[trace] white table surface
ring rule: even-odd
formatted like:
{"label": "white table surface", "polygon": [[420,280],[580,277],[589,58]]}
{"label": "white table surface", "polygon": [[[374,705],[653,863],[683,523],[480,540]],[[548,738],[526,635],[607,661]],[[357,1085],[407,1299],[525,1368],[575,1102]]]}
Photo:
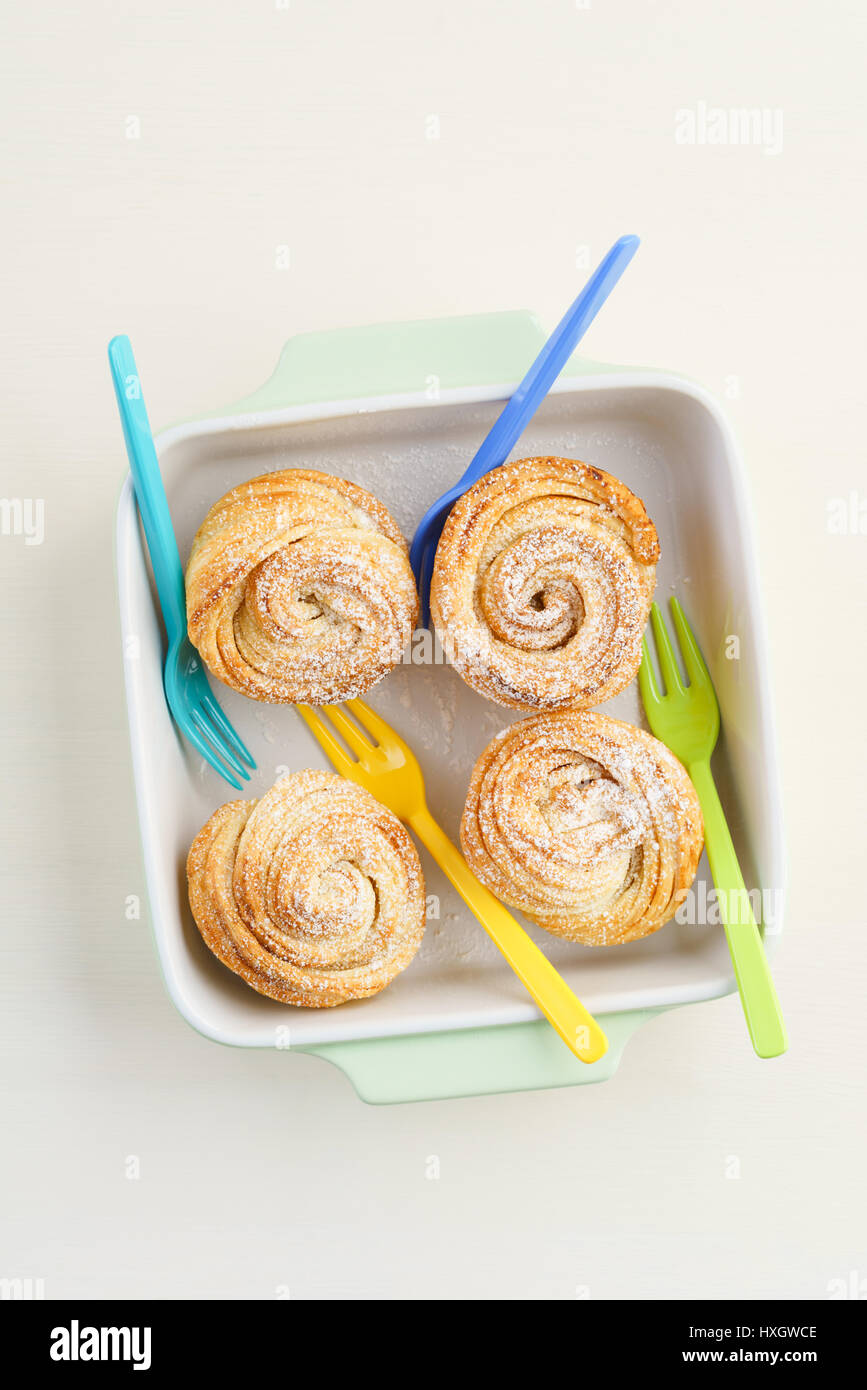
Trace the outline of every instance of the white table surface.
{"label": "white table surface", "polygon": [[[44,544],[0,535],[3,593],[2,1021],[2,1277],[43,1279],[46,1296],[552,1298],[827,1297],[833,1280],[867,1276],[864,1185],[865,921],[863,882],[864,535],[829,532],[829,504],[854,492],[865,509],[863,7],[837,0],[703,5],[627,0],[477,0],[431,8],[399,0],[82,4],[13,9],[2,51],[3,144],[13,187],[4,207],[3,495],[45,500]],[[175,1013],[162,987],[146,920],[126,920],[126,898],[144,894],[125,725],[112,552],[114,499],[126,468],[104,355],[110,335],[130,332],[156,425],[235,400],[267,378],[284,339],[298,331],[382,320],[532,306],[550,327],[579,288],[579,247],[594,261],[622,231],[642,234],[643,249],[585,343],[588,356],[682,369],[725,398],[751,473],[773,647],[791,859],[789,922],[776,969],[792,1042],[787,1057],[763,1064],[752,1056],[736,997],[664,1015],[638,1034],[613,1081],[600,1087],[380,1109],[362,1106],[340,1072],[316,1058],[222,1049],[197,1036]],[[676,143],[676,112],[700,105],[782,111],[783,149]]]}

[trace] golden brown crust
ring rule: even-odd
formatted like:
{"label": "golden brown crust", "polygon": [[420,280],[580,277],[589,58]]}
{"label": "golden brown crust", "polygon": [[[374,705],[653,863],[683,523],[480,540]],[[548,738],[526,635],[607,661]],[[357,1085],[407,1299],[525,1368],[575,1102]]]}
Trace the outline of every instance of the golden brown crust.
{"label": "golden brown crust", "polygon": [[364,694],[398,662],[413,632],[418,612],[418,598],[404,540],[385,506],[353,483],[311,470],[284,470],[260,476],[230,491],[211,508],[194,539],[186,571],[188,635],[210,671],[224,683],[257,700],[278,703],[330,703]]}
{"label": "golden brown crust", "polygon": [[284,776],[261,800],[230,802],[218,809],[198,834],[188,854],[187,872],[191,909],[204,942],[219,960],[261,994],[288,1004],[322,1008],[375,995],[409,964],[421,944],[425,923],[425,890],[418,855],[408,833],[393,814],[362,788],[329,772],[306,770]]}
{"label": "golden brown crust", "polygon": [[459,499],[446,521],[437,551],[431,588],[431,612],[444,647],[462,678],[479,693],[510,708],[522,710],[585,708],[612,698],[633,679],[640,663],[641,640],[653,594],[659,547],[656,531],[640,499],[618,480],[602,470],[577,460],[540,456],[512,463],[490,472]]}
{"label": "golden brown crust", "polygon": [[704,841],[700,806],[688,774],[669,749],[645,731],[597,713],[565,712],[536,715],[513,724],[487,746],[473,770],[461,827],[463,852],[477,876],[499,897],[557,936],[591,945],[621,944],[653,933],[674,915],[693,881]]}

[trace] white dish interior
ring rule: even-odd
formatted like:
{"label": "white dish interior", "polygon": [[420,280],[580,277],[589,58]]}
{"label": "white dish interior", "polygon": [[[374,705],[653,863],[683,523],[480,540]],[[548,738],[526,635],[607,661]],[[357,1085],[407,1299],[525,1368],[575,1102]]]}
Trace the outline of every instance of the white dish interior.
{"label": "white dish interior", "polygon": [[[184,866],[189,843],[215,808],[236,795],[261,795],[284,770],[329,765],[292,707],[258,705],[213,682],[219,701],[258,761],[249,792],[234,793],[177,733],[166,706],[161,681],[163,637],[128,479],[119,504],[117,558],[132,748],[153,927],[168,988],[179,1010],[198,1030],[222,1042],[245,1046],[294,1045],[509,1023],[539,1017],[534,1005],[426,852],[421,851],[429,895],[439,898],[439,917],[430,919],[422,949],[413,964],[382,995],[333,1010],[295,1009],[261,997],[218,963],[200,940],[187,903]],[[719,694],[724,730],[713,764],[748,886],[765,889],[769,937],[780,929],[784,868],[765,650],[750,526],[736,453],[724,419],[704,391],[676,378],[652,374],[627,373],[562,381],[541,408],[511,457],[548,453],[585,459],[614,473],[644,499],[663,545],[655,596],[661,604],[677,592],[697,632]],[[195,531],[210,505],[228,488],[259,473],[286,467],[311,467],[354,480],[387,503],[408,538],[429,503],[461,474],[510,391],[505,387],[448,392],[437,402],[410,396],[291,409],[263,416],[199,422],[165,432],[156,443],[183,562]],[[651,938],[625,946],[592,949],[560,941],[527,923],[529,930],[592,1012],[603,1013],[709,999],[735,987],[721,928],[672,922]],[[485,744],[503,725],[521,717],[477,697],[446,665],[405,664],[365,697],[415,748],[425,773],[430,808],[456,842],[470,769]],[[636,683],[601,710],[634,723],[644,723]],[[704,857],[695,891],[712,886]],[[740,643],[736,658],[725,654],[732,636]]]}

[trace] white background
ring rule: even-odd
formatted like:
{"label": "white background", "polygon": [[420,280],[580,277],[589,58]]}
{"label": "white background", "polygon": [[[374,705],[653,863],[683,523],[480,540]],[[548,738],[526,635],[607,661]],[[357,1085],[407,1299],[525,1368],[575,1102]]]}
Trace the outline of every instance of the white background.
{"label": "white background", "polygon": [[[867,1277],[863,1167],[865,1018],[863,865],[864,535],[829,532],[829,504],[857,489],[864,506],[864,8],[855,2],[591,0],[471,0],[429,6],[400,0],[185,3],[81,0],[76,6],[6,6],[8,38],[0,53],[4,152],[12,189],[4,204],[3,495],[45,499],[45,543],[0,536],[3,594],[3,878],[1,1276],[44,1278],[46,1295],[272,1298],[282,1285],[296,1297],[827,1297],[831,1280]],[[789,920],[776,970],[792,1042],[786,1058],[761,1064],[751,1054],[737,998],[672,1012],[639,1032],[606,1086],[383,1109],[365,1108],[340,1073],[317,1058],[223,1049],[200,1038],[176,1015],[163,990],[146,922],[125,920],[127,895],[144,895],[125,723],[111,544],[115,497],[126,468],[104,352],[112,333],[130,332],[155,426],[233,401],[265,380],[285,339],[297,331],[376,321],[529,306],[551,327],[583,281],[576,249],[589,246],[592,262],[625,230],[642,234],[641,252],[585,343],[588,357],[683,370],[723,397],[744,449],[757,514],[782,744],[791,871]],[[783,150],[675,143],[676,112],[700,104],[782,111]],[[124,1176],[129,1154],[142,1164],[138,1182]],[[425,1179],[428,1156],[439,1156],[440,1180]]]}

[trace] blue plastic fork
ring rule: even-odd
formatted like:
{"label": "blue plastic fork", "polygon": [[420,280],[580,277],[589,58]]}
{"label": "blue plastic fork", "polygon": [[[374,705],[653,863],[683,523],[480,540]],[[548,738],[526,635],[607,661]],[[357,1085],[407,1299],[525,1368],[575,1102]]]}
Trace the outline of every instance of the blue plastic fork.
{"label": "blue plastic fork", "polygon": [[456,500],[486,473],[503,464],[523,431],[633,257],[640,243],[636,235],[627,235],[620,238],[603,259],[538,356],[506,405],[460,480],[430,507],[417,528],[410,551],[410,559],[420,594],[423,626],[429,625],[429,591],[437,545],[448,514]]}
{"label": "blue plastic fork", "polygon": [[108,355],[138,507],[146,539],[168,639],[168,649],[164,667],[164,685],[167,701],[176,724],[208,763],[235,788],[242,789],[240,778],[250,781],[246,766],[256,768],[254,760],[213,697],[199,656],[187,637],[184,576],[131,344],[126,334],[111,340]]}

